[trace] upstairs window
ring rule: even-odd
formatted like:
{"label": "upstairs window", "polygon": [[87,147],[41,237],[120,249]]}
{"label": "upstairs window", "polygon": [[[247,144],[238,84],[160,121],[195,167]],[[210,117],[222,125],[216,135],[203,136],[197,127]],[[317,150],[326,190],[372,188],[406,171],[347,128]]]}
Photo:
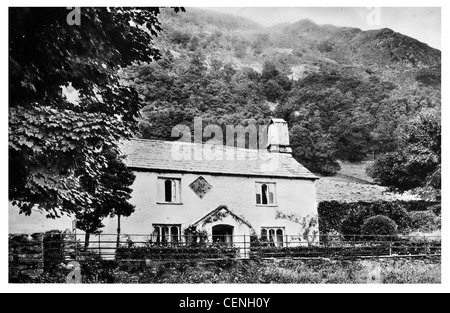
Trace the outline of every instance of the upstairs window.
{"label": "upstairs window", "polygon": [[256,204],[259,205],[275,205],[276,203],[276,187],[275,183],[257,183],[255,184],[256,194]]}
{"label": "upstairs window", "polygon": [[180,188],[180,184],[181,180],[180,179],[168,178],[159,178],[158,180],[159,184],[158,189],[159,187],[159,198],[158,202],[163,203],[173,203],[177,204],[181,203]]}

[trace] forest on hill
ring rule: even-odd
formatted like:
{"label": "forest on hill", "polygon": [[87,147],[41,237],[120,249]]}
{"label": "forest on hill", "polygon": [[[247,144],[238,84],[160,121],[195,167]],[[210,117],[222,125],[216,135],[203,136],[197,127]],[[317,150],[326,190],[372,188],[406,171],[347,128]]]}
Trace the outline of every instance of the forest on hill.
{"label": "forest on hill", "polygon": [[[312,171],[324,175],[334,175],[339,169],[339,161],[359,162],[399,151],[411,137],[411,122],[419,116],[436,116],[440,127],[441,83],[440,72],[441,52],[421,42],[388,29],[364,31],[358,29],[316,24],[308,19],[292,24],[282,24],[267,28],[243,18],[196,9],[187,9],[185,13],[163,12],[160,19],[163,31],[155,41],[163,56],[155,62],[135,64],[122,70],[121,75],[123,82],[136,88],[144,105],[139,123],[140,136],[147,139],[177,140],[171,137],[171,129],[178,124],[192,125],[194,117],[202,117],[204,124],[231,125],[267,124],[270,117],[280,117],[288,121],[294,157]],[[440,136],[439,132],[439,151],[434,150],[434,167],[440,160]]]}

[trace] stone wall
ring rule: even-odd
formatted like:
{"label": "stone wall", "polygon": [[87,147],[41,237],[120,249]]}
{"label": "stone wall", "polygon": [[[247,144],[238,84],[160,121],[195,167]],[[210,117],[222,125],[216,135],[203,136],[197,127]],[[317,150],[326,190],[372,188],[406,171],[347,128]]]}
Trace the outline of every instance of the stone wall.
{"label": "stone wall", "polygon": [[12,282],[17,278],[25,276],[35,278],[46,272],[51,272],[62,263],[66,263],[76,258],[77,251],[75,235],[68,231],[63,232],[55,230],[44,233],[36,233],[31,235],[25,234],[9,234],[9,277]]}
{"label": "stone wall", "polygon": [[30,235],[24,234],[13,234],[9,235],[9,277],[10,281],[17,277],[23,276],[36,277],[44,273],[44,257],[43,244],[44,234],[40,233]]}

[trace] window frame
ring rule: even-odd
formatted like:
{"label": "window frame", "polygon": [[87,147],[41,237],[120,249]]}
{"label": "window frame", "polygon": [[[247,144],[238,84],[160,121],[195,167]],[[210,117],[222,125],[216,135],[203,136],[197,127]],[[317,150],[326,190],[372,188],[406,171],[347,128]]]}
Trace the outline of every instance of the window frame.
{"label": "window frame", "polygon": [[[154,223],[156,224],[152,224],[153,230],[152,234],[151,235],[151,242],[157,244],[179,244],[183,242],[181,232],[182,228],[182,224],[164,224]],[[167,233],[163,235],[162,231],[164,228],[168,228],[168,233]],[[177,234],[175,235],[172,232],[173,228],[177,228]],[[175,241],[173,240],[174,236],[176,236],[177,240]],[[163,240],[164,236],[167,239]],[[156,236],[155,232],[157,232]]]}
{"label": "window frame", "polygon": [[[287,244],[285,227],[278,227],[280,226],[272,227],[267,227],[263,226],[262,228],[261,226],[261,240],[263,243],[267,243],[271,246],[283,247]],[[273,231],[274,235],[274,239],[272,242],[270,239],[270,232]],[[281,238],[282,240],[280,241],[278,240],[279,236],[277,232],[281,230],[282,232]],[[266,235],[263,235],[264,230],[266,233]],[[263,240],[265,236],[266,240]]]}
{"label": "window frame", "polygon": [[[160,205],[182,205],[182,180],[180,177],[166,176],[158,176],[157,181],[157,204]],[[175,185],[175,200],[177,201],[171,202],[167,202],[166,199],[166,181],[169,181],[176,182]],[[171,196],[174,197],[173,191],[172,189]]]}
{"label": "window frame", "polygon": [[[255,181],[255,202],[257,207],[277,207],[278,205],[277,192],[277,186],[276,182],[259,181]],[[262,192],[263,185],[267,185],[268,187],[267,200],[268,204],[263,204],[263,190]],[[270,186],[273,186],[273,203],[269,203],[270,195],[269,197],[270,190]],[[259,201],[260,199],[260,203],[258,203],[258,195],[260,196]]]}

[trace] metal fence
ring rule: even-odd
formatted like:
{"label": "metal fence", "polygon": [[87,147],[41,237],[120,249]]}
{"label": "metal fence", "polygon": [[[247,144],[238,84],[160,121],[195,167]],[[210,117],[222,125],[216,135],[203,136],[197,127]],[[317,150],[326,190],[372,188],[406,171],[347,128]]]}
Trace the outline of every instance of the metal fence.
{"label": "metal fence", "polygon": [[200,260],[268,258],[348,258],[371,257],[404,256],[441,256],[441,237],[419,236],[362,236],[358,235],[346,236],[314,236],[284,235],[261,237],[245,235],[239,236],[218,236],[196,235],[182,236],[178,235],[164,237],[151,235],[133,234],[124,235],[110,234],[91,235],[89,242],[85,241],[84,235],[78,234],[70,234],[61,239],[50,238],[44,241],[44,257],[45,261],[70,260],[105,260],[134,261],[157,260]]}

